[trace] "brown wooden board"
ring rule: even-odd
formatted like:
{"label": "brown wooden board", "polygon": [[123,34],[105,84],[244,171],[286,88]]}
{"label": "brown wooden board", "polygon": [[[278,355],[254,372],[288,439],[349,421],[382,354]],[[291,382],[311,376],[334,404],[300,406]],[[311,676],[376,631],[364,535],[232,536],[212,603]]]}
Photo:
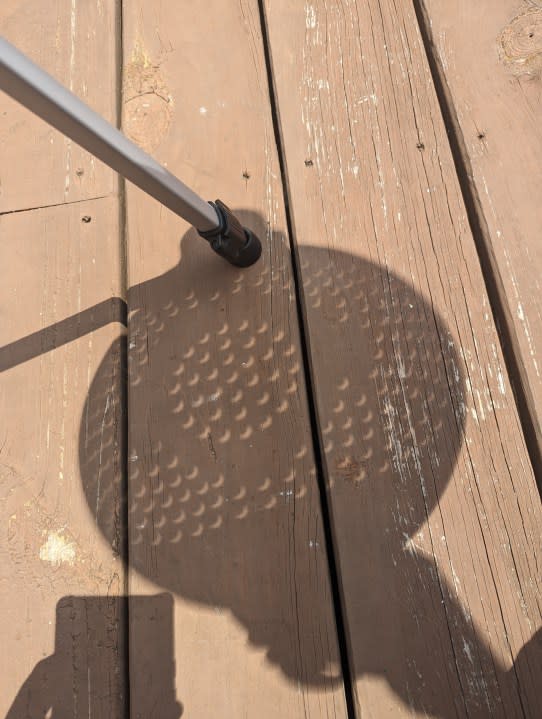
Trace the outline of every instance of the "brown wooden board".
{"label": "brown wooden board", "polygon": [[540,613],[541,508],[433,84],[412,4],[380,0],[294,3],[278,0],[266,3],[271,51],[290,191],[290,203],[300,265],[314,385],[339,566],[358,717],[539,717],[541,700]]}
{"label": "brown wooden board", "polygon": [[542,314],[541,293],[542,245],[540,233],[542,222],[542,48],[542,2],[538,0],[465,3],[460,0],[447,1],[429,0],[425,3],[426,20],[432,42],[431,48],[448,93],[471,184],[470,190],[475,195],[494,276],[505,314],[502,319],[508,326],[511,342],[540,453],[542,449]]}
{"label": "brown wooden board", "polygon": [[[127,193],[129,347],[128,352],[130,594],[140,596],[137,607],[130,603],[130,680],[132,716],[177,716],[181,705],[189,717],[345,717],[345,704],[311,439],[290,256],[284,237],[285,219],[281,181],[274,140],[257,3],[251,0],[235,4],[218,1],[156,4],[130,0],[124,3],[124,79],[123,130],[205,198],[222,197],[265,241],[264,257],[256,267],[241,272],[225,263],[182,220],[130,186]],[[95,470],[89,467],[87,490],[90,507],[96,506]],[[108,507],[102,503],[96,522],[109,538]],[[161,631],[139,632],[140,618],[154,617]]]}
{"label": "brown wooden board", "polygon": [[[118,207],[116,197],[0,216],[0,272],[0,477],[2,538],[0,544],[0,606],[2,649],[0,660],[0,716],[86,716],[123,717],[125,709],[123,615],[124,572],[119,554],[122,546],[121,500],[115,485],[107,488],[104,477],[121,473],[120,356],[108,353],[121,331],[118,296],[120,288]],[[114,548],[104,542],[86,502],[81,482],[87,462],[98,455],[97,477],[112,513],[110,520],[115,538]],[[88,402],[88,391],[103,356],[108,357],[102,396]]]}
{"label": "brown wooden board", "polygon": [[[2,0],[0,7],[0,33],[7,39],[109,121],[115,123],[117,115],[117,44],[120,38],[117,32],[117,0],[95,0],[87,3],[74,0]],[[116,192],[117,182],[115,173],[20,105],[2,94],[0,98],[0,212],[35,208],[106,196]]]}

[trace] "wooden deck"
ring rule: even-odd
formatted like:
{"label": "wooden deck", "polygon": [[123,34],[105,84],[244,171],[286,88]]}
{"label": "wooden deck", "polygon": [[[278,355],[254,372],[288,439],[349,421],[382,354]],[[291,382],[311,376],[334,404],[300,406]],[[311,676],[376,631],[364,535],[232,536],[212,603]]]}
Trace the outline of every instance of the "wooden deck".
{"label": "wooden deck", "polygon": [[263,260],[247,271],[234,270],[213,254],[186,224],[7,98],[0,96],[0,406],[0,480],[3,535],[0,545],[0,717],[223,718],[540,717],[542,698],[542,510],[537,482],[542,486],[542,211],[542,5],[541,0],[394,0],[189,2],[128,0],[4,0],[0,9],[0,32],[204,196],[226,200],[264,240]]}

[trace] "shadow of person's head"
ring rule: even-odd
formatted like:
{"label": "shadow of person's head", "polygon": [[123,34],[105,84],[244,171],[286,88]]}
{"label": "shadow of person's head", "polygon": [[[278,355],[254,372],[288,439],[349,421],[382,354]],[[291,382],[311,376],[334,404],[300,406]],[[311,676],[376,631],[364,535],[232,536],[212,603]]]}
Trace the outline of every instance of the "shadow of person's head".
{"label": "shadow of person's head", "polygon": [[[300,348],[289,250],[281,235],[266,236],[262,261],[248,270],[234,269],[212,254],[191,231],[181,242],[181,262],[166,273],[129,289],[129,481],[128,500],[130,565],[160,586],[194,602],[229,609],[246,628],[251,645],[265,648],[268,659],[292,679],[314,685],[340,678],[334,640],[322,651],[322,629],[329,631],[331,617],[324,542]],[[342,590],[356,593],[356,611],[348,616],[350,630],[363,637],[365,649],[356,669],[360,672],[379,673],[394,651],[393,633],[402,621],[392,613],[424,612],[434,599],[432,567],[423,565],[417,547],[430,547],[423,529],[448,484],[461,442],[464,422],[463,377],[451,332],[433,307],[405,280],[366,258],[304,243],[299,255],[320,427],[335,533],[341,548],[349,547],[356,560]],[[118,503],[122,466],[116,441],[119,410],[112,390],[119,349],[116,345],[104,359],[92,383],[80,425],[80,460],[85,496],[102,534],[114,545],[118,542],[121,509]],[[270,232],[259,215],[238,213],[262,237]],[[404,597],[402,610],[392,597]]]}

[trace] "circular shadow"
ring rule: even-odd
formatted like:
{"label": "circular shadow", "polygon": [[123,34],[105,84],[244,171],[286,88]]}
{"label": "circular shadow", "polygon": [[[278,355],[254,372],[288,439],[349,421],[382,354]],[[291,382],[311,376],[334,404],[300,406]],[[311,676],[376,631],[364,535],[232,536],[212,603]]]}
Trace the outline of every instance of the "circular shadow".
{"label": "circular shadow", "polygon": [[[267,658],[293,680],[316,685],[340,680],[340,665],[333,639],[321,639],[333,629],[326,559],[298,333],[289,251],[278,234],[264,241],[264,258],[252,268],[240,271],[227,265],[190,232],[182,239],[180,263],[166,273],[132,288],[129,293],[128,405],[129,409],[128,489],[129,557],[131,567],[163,588],[195,603],[229,609],[247,630],[250,643],[265,650]],[[458,687],[457,660],[447,627],[450,620],[466,623],[433,562],[435,533],[426,526],[446,488],[461,444],[465,417],[461,364],[449,329],[433,307],[404,280],[365,258],[305,245],[299,251],[317,395],[317,406],[336,537],[342,553],[344,596],[356,598],[346,604],[356,674],[382,674],[406,703],[445,715],[444,704]],[[117,392],[120,345],[112,346],[93,379],[80,425],[80,464],[87,504],[105,538],[118,550],[121,528],[122,448],[118,446],[120,409]],[[239,213],[245,223],[265,237],[266,223],[253,213]]]}

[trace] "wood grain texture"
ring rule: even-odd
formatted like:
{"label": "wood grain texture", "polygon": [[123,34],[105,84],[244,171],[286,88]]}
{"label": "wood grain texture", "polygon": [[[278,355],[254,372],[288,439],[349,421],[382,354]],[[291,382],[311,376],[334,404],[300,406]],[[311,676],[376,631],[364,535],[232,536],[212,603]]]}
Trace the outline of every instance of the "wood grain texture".
{"label": "wood grain texture", "polygon": [[281,0],[266,3],[270,42],[309,335],[311,361],[342,588],[359,717],[536,717],[540,707],[540,542],[541,510],[445,131],[412,4],[382,0],[306,3],[303,7]]}
{"label": "wood grain texture", "polygon": [[[129,348],[129,475],[130,595],[149,595],[149,604],[130,611],[130,675],[133,716],[177,716],[182,704],[188,717],[345,717],[345,708],[308,414],[289,250],[283,237],[285,218],[256,2],[164,2],[158,5],[131,0],[124,5],[124,129],[205,198],[222,197],[265,240],[264,258],[251,270],[237,271],[218,257],[179,219],[131,186],[127,193]],[[137,641],[139,618],[153,615],[173,634],[156,653],[158,664],[149,663],[146,640]],[[110,539],[109,508],[101,502],[96,522]],[[94,507],[97,491],[92,466],[87,470],[89,506]],[[163,589],[174,603],[153,604],[156,587]],[[149,681],[149,664],[154,664],[153,681]]]}
{"label": "wood grain texture", "polygon": [[[117,64],[116,59],[118,36],[116,24],[117,0],[93,0],[86,2],[71,0],[3,0],[0,9],[0,33],[8,40],[110,122],[117,123]],[[117,175],[85,151],[14,101],[0,93],[0,212],[42,207],[114,194],[117,188]]]}
{"label": "wood grain texture", "polygon": [[[10,352],[3,353],[0,379],[0,473],[2,538],[0,545],[1,667],[0,716],[56,716],[69,709],[71,716],[124,716],[123,605],[117,597],[124,590],[124,573],[118,551],[121,544],[120,495],[113,489],[108,501],[116,517],[114,551],[104,542],[87,507],[81,483],[81,458],[98,452],[104,474],[109,459],[116,464],[107,471],[120,473],[120,418],[117,399],[120,387],[120,356],[108,355],[109,346],[119,337],[118,311],[113,301],[94,332],[91,325],[78,326],[76,314],[119,294],[118,207],[115,198],[0,216],[0,266],[2,270],[0,314],[1,346],[10,345]],[[87,395],[95,371],[105,355],[109,356],[106,395],[98,418],[95,405],[88,406]],[[67,333],[63,320],[76,316]],[[82,222],[82,216],[91,217],[91,222]]]}
{"label": "wood grain texture", "polygon": [[[522,3],[506,0],[494,3],[468,3],[430,0],[424,4],[431,23],[432,51],[439,65],[453,106],[473,191],[477,198],[494,273],[506,315],[503,319],[508,326],[538,445],[542,448],[542,314],[540,269],[542,265],[542,245],[540,241],[542,181],[542,3],[537,0]],[[477,37],[475,44],[468,39],[473,36]]]}

